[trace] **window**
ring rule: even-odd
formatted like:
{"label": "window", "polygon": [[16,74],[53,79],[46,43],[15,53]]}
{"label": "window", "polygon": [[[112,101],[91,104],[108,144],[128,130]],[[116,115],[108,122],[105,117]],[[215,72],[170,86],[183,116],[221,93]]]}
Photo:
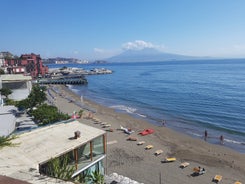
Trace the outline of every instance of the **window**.
{"label": "window", "polygon": [[92,141],[93,149],[92,148],[93,152],[93,157],[97,157],[93,159],[95,159],[99,156],[104,154],[105,153],[104,149],[104,145],[103,136],[101,136],[97,138]]}
{"label": "window", "polygon": [[79,169],[85,166],[86,165],[90,162],[91,162],[90,147],[90,142],[88,143],[87,144],[80,147],[75,150],[77,150],[78,164],[78,169]]}

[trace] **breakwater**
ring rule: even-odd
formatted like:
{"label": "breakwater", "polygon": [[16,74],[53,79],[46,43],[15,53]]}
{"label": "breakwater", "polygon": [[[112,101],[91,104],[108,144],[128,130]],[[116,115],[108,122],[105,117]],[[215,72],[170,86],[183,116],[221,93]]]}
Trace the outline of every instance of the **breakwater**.
{"label": "breakwater", "polygon": [[85,75],[95,75],[108,74],[112,74],[112,71],[104,68],[100,68],[100,69],[97,68],[89,70],[85,70],[80,68],[63,68],[59,69],[51,69],[51,71],[49,73],[46,78],[42,78],[35,81],[40,84],[45,84],[70,85],[84,85],[88,84],[87,80],[85,77]]}
{"label": "breakwater", "polygon": [[68,76],[63,76],[52,78],[46,78],[38,79],[36,82],[40,84],[58,84],[61,85],[59,84],[67,85],[65,84],[78,85],[82,84],[84,85],[88,83],[86,77],[85,79],[84,75],[66,75]]}

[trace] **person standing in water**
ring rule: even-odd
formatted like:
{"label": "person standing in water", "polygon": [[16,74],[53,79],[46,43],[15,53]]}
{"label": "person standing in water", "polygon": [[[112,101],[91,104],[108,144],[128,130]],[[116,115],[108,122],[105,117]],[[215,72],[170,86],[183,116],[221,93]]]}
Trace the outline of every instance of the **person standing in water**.
{"label": "person standing in water", "polygon": [[165,126],[166,124],[166,120],[162,120],[162,126]]}
{"label": "person standing in water", "polygon": [[220,144],[224,144],[224,138],[222,134],[220,137]]}
{"label": "person standing in water", "polygon": [[208,134],[207,130],[205,130],[204,135],[204,139],[206,142]]}

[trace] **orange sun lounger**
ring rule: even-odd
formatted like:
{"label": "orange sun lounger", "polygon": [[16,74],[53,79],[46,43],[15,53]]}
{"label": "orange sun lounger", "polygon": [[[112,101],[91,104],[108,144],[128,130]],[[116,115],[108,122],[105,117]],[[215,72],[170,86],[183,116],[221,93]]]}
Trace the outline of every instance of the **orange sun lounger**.
{"label": "orange sun lounger", "polygon": [[239,181],[237,181],[233,184],[243,184]]}
{"label": "orange sun lounger", "polygon": [[176,158],[174,157],[166,157],[163,161],[162,159],[162,163],[165,163],[172,162],[176,161]]}
{"label": "orange sun lounger", "polygon": [[217,183],[221,181],[222,180],[222,176],[220,175],[215,175],[215,178],[214,176],[213,181]]}

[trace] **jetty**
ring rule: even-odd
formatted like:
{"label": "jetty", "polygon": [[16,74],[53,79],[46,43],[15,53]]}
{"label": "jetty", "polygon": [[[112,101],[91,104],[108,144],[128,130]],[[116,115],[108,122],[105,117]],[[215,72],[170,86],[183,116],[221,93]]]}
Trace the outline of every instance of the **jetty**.
{"label": "jetty", "polygon": [[40,78],[35,81],[37,83],[45,85],[47,84],[68,85],[66,84],[75,85],[85,85],[89,83],[85,77],[87,75],[95,75],[108,74],[112,74],[112,71],[104,68],[99,68],[101,69],[96,68],[89,70],[85,70],[81,68],[59,68],[61,69],[54,68],[56,69],[51,69],[48,75],[47,74],[45,78]]}
{"label": "jetty", "polygon": [[114,71],[104,68],[95,68],[88,70],[86,70],[82,68],[73,68],[67,67],[69,68],[64,67],[66,68],[55,68],[49,69],[49,76],[51,77],[67,75],[75,75],[73,74],[82,75],[97,75],[108,74],[112,74],[113,72]]}
{"label": "jetty", "polygon": [[62,76],[46,78],[37,79],[36,82],[36,83],[43,84],[56,84],[61,85],[59,84],[67,85],[65,84],[76,85],[86,85],[88,83],[87,80],[84,75],[65,75],[67,76]]}

